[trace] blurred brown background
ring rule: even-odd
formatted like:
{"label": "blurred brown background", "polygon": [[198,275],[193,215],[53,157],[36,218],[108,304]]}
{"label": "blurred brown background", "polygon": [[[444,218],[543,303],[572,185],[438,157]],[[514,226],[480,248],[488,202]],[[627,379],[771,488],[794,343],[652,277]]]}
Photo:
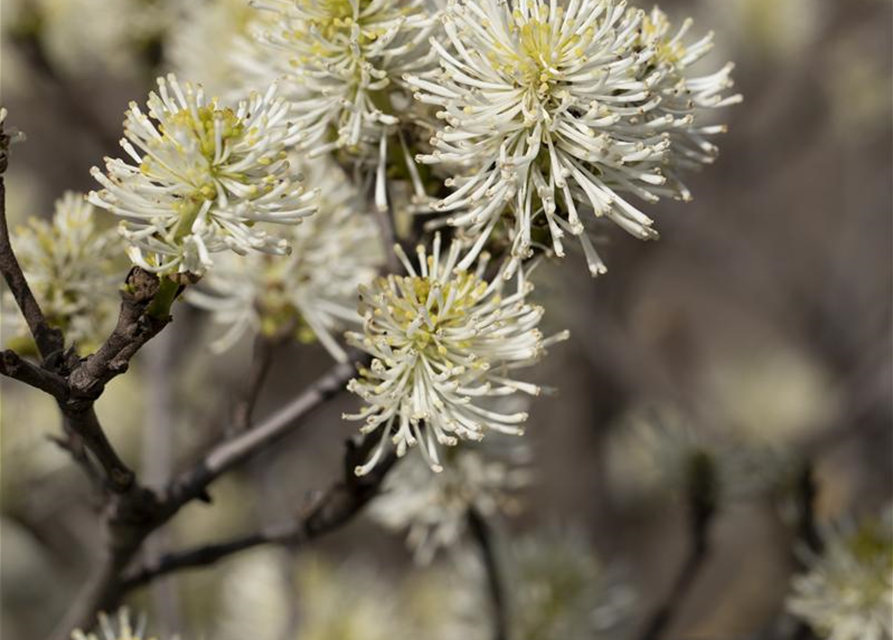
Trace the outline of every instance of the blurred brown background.
{"label": "blurred brown background", "polygon": [[[690,180],[694,203],[663,202],[648,209],[663,237],[649,244],[609,231],[602,251],[610,273],[592,282],[577,255],[539,272],[538,288],[551,329],[571,328],[572,340],[556,347],[534,375],[561,390],[532,404],[528,435],[534,446],[537,481],[526,494],[526,511],[504,527],[503,535],[561,523],[580,526],[601,557],[619,566],[639,594],[639,622],[667,592],[686,550],[685,505],[678,492],[639,486],[651,470],[627,454],[624,431],[639,415],[673,415],[696,431],[778,453],[782,472],[809,460],[815,468],[820,520],[873,510],[889,501],[893,490],[891,379],[891,90],[891,3],[887,0],[669,0],[661,4],[674,17],[693,15],[697,33],[714,28],[718,45],[713,61],[734,60],[736,84],[746,101],[722,114],[729,126],[718,162]],[[156,71],[164,70],[164,27],[145,31],[123,23],[136,53],[93,60],[77,40],[96,38],[88,21],[53,39],[49,55],[34,53],[31,33],[18,22],[28,2],[3,0],[2,100],[29,140],[15,148],[7,179],[10,217],[46,216],[63,189],[92,189],[89,168],[114,149],[126,102],[142,99]],[[60,427],[51,400],[2,380],[2,635],[12,640],[43,637],[82,581],[98,544],[91,490],[67,456],[47,439]],[[224,356],[209,355],[202,315],[182,305],[168,334],[150,345],[131,374],[117,380],[99,406],[113,438],[150,483],[160,483],[216,436],[244,375],[250,343]],[[770,627],[781,609],[790,573],[796,568],[783,490],[722,496],[708,562],[666,637],[695,640],[751,637]],[[341,445],[355,427],[339,417],[355,401],[343,395],[270,454],[214,487],[215,506],[192,505],[154,544],[172,549],[245,531],[299,506],[339,472]],[[225,562],[137,599],[159,621],[155,628],[178,623],[184,638],[204,637],[219,609]],[[349,556],[388,565],[381,581],[413,571],[400,538],[362,519],[317,546],[336,563]],[[327,367],[327,355],[318,347],[293,347],[280,352],[257,414],[264,416]],[[161,3],[145,3],[149,23]]]}

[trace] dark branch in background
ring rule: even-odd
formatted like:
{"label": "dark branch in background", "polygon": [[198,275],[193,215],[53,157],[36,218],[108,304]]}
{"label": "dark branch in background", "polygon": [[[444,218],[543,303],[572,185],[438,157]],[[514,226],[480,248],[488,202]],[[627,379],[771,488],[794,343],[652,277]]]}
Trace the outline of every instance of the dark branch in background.
{"label": "dark branch in background", "polygon": [[377,207],[373,207],[374,212],[381,236],[381,241],[386,261],[385,265],[389,273],[395,274],[399,274],[404,270],[393,250],[397,240],[392,217],[388,211],[381,211]]}
{"label": "dark branch in background", "polygon": [[354,472],[356,466],[364,462],[378,441],[377,432],[366,436],[360,443],[355,439],[348,440],[344,457],[342,478],[336,482],[291,524],[269,528],[224,542],[199,547],[165,555],[156,561],[128,571],[123,578],[120,587],[122,593],[150,582],[160,576],[182,570],[208,566],[220,560],[254,547],[267,544],[299,545],[312,541],[349,523],[378,492],[380,485],[397,460],[394,454],[389,455],[368,475],[358,478]]}
{"label": "dark branch in background", "polygon": [[68,121],[72,121],[84,131],[95,137],[103,149],[110,151],[119,147],[119,136],[117,128],[110,129],[102,118],[89,107],[95,102],[84,95],[78,95],[71,83],[59,75],[48,58],[43,45],[36,34],[13,36],[11,40],[38,77],[45,81],[48,87],[56,94],[54,101],[57,105],[57,109],[65,113]]}
{"label": "dark branch in background", "polygon": [[802,464],[797,480],[797,537],[812,553],[819,554],[823,552],[824,545],[817,528],[815,514],[815,503],[818,493],[818,488],[815,480],[813,464],[807,459]]}
{"label": "dark branch in background", "polygon": [[[268,336],[261,332],[255,337],[251,368],[248,375],[248,380],[241,398],[237,402],[234,408],[230,435],[246,431],[250,427],[252,416],[263,386],[272,365],[273,356],[277,348],[284,342],[284,335]],[[289,323],[288,334],[293,330],[293,324]]]}
{"label": "dark branch in background", "polygon": [[[804,547],[814,554],[819,555],[824,551],[824,545],[817,528],[815,516],[815,503],[818,493],[818,488],[815,480],[813,464],[809,459],[803,461],[801,468],[798,473],[796,491],[796,542]],[[818,640],[818,636],[806,622],[798,620],[791,631],[791,640]],[[804,569],[803,560],[795,555],[795,559],[799,568]]]}
{"label": "dark branch in background", "polygon": [[492,531],[482,514],[476,509],[472,507],[468,513],[469,530],[480,548],[485,570],[493,617],[493,640],[508,640],[508,620],[504,586],[494,543]]}
{"label": "dark branch in background", "polygon": [[650,619],[642,635],[640,640],[658,640],[670,625],[700,573],[709,555],[709,530],[718,506],[718,490],[715,465],[709,453],[699,451],[692,454],[689,461],[687,494],[688,502],[689,549],[685,560],[679,571],[666,600],[658,607]]}
{"label": "dark branch in background", "polygon": [[167,507],[175,511],[190,500],[205,495],[207,486],[219,476],[292,431],[298,426],[300,420],[344,389],[345,385],[355,373],[354,365],[340,363],[333,366],[329,371],[308,387],[289,403],[275,413],[252,428],[224,442],[210,450],[196,466],[183,474],[172,483],[167,492]]}

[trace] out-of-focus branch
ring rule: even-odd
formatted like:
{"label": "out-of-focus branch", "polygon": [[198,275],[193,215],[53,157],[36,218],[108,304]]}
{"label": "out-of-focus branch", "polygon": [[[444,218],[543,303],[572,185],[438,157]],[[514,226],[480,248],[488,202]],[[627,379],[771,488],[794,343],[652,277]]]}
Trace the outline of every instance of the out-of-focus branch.
{"label": "out-of-focus branch", "polygon": [[126,592],[132,589],[149,583],[158,578],[181,570],[209,566],[220,560],[260,545],[279,543],[290,540],[295,531],[291,526],[266,529],[221,543],[211,544],[177,552],[166,554],[156,560],[147,562],[142,566],[126,575],[121,586],[122,591]]}
{"label": "out-of-focus branch", "polygon": [[[818,489],[815,479],[813,464],[810,460],[805,460],[802,465],[797,478],[796,497],[796,540],[798,544],[802,545],[812,553],[819,555],[824,551],[824,544],[819,533],[815,516],[815,503],[818,493]],[[790,640],[817,640],[818,636],[808,624],[800,619],[791,628]],[[803,562],[798,560],[798,565],[803,568]]]}
{"label": "out-of-focus branch", "polygon": [[206,566],[250,548],[266,544],[280,544],[299,545],[312,541],[349,523],[378,492],[382,482],[398,459],[392,454],[387,457],[367,476],[357,477],[354,472],[356,466],[364,462],[379,438],[374,432],[359,442],[355,439],[348,440],[344,457],[342,478],[336,482],[292,523],[268,528],[221,543],[212,544],[165,555],[156,561],[131,570],[123,577],[120,590],[126,591],[148,583],[160,576],[181,570]]}
{"label": "out-of-focus branch", "polygon": [[484,565],[493,618],[493,640],[506,640],[508,636],[508,621],[505,597],[505,590],[494,544],[492,532],[486,520],[478,510],[471,508],[468,513],[468,520],[470,532],[480,548]]}
{"label": "out-of-focus branch", "polygon": [[107,150],[117,149],[119,142],[119,135],[116,129],[109,128],[102,118],[89,107],[95,102],[77,93],[72,84],[57,72],[48,58],[45,49],[36,35],[14,37],[12,41],[38,77],[42,78],[53,91],[57,108],[66,114],[67,118],[84,131],[93,136],[102,147]]}
{"label": "out-of-focus branch", "polygon": [[174,511],[187,502],[205,495],[207,486],[216,478],[292,431],[307,415],[343,390],[345,385],[355,373],[354,364],[338,363],[289,403],[251,429],[240,434],[211,449],[197,465],[177,478],[168,489],[166,502],[169,508]]}
{"label": "out-of-focus branch", "polygon": [[273,356],[277,347],[282,341],[279,336],[272,337],[260,332],[255,338],[252,362],[243,394],[234,407],[231,428],[232,433],[238,433],[246,431],[250,426],[253,413],[261,392],[264,383],[272,365]]}
{"label": "out-of-focus branch", "polygon": [[689,547],[686,558],[665,601],[658,607],[649,620],[640,640],[658,640],[670,625],[684,600],[705,565],[709,555],[709,531],[717,509],[717,485],[716,472],[712,458],[706,452],[698,452],[691,457],[688,472],[688,501]]}

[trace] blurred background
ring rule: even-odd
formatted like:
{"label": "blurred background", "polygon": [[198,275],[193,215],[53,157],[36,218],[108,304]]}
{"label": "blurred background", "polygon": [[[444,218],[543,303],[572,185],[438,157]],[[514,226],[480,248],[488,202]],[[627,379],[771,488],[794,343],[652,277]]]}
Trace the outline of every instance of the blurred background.
{"label": "blurred background", "polygon": [[[567,556],[575,571],[589,565],[608,591],[632,595],[614,606],[623,621],[610,638],[636,638],[671,591],[690,550],[691,460],[708,451],[717,466],[708,553],[663,637],[696,640],[768,637],[782,616],[791,575],[798,571],[798,505],[806,478],[815,481],[818,524],[879,512],[893,496],[893,421],[891,359],[891,168],[891,13],[890,0],[666,0],[660,4],[676,21],[692,15],[695,33],[717,32],[713,65],[732,59],[743,104],[724,110],[720,160],[689,181],[694,203],[663,202],[649,208],[662,239],[643,244],[619,232],[606,234],[601,250],[610,272],[592,281],[580,264],[543,267],[536,285],[551,331],[570,328],[573,340],[557,345],[533,376],[559,390],[529,406],[530,481],[517,491],[514,516],[493,521],[494,540],[507,565],[538,552],[553,569]],[[442,552],[427,566],[415,567],[401,532],[389,531],[366,516],[306,549],[260,549],[134,592],[130,607],[148,613],[154,633],[213,639],[486,637],[473,563]],[[2,0],[2,101],[28,140],[15,147],[6,182],[12,227],[31,216],[49,217],[61,192],[94,188],[88,169],[116,151],[123,111],[130,100],[142,101],[157,74],[167,71],[185,7],[199,0]],[[97,495],[67,454],[51,441],[61,428],[52,399],[4,379],[2,383],[2,636],[11,640],[44,638],[83,582],[102,542],[96,520]],[[130,374],[116,379],[98,406],[111,438],[148,484],[158,486],[219,437],[250,361],[251,340],[222,356],[207,351],[215,333],[202,313],[180,303],[172,326],[141,353]],[[298,510],[340,474],[343,443],[356,427],[339,419],[356,401],[342,393],[279,446],[212,486],[214,505],[193,504],[150,541],[149,554],[228,538]],[[329,357],[318,344],[281,347],[255,415],[265,416],[328,368]],[[573,640],[577,637],[530,633],[528,639]]]}

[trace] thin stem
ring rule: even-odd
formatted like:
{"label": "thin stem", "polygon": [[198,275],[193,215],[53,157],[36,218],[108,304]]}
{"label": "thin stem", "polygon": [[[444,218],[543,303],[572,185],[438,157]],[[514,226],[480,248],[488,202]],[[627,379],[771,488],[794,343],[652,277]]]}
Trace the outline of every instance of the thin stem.
{"label": "thin stem", "polygon": [[163,320],[169,317],[171,307],[177,296],[180,291],[181,285],[175,282],[168,277],[162,277],[157,292],[148,307],[146,313],[153,318]]}
{"label": "thin stem", "polygon": [[486,520],[478,510],[472,507],[468,513],[468,521],[470,531],[481,551],[485,568],[493,618],[493,640],[506,640],[508,636],[508,624],[505,591],[495,548],[492,532]]}
{"label": "thin stem", "polygon": [[248,380],[243,393],[233,410],[232,429],[234,433],[244,432],[250,427],[252,416],[265,381],[272,365],[273,357],[277,346],[281,341],[276,338],[259,333],[255,338],[252,362],[248,376]]}
{"label": "thin stem", "polygon": [[709,454],[699,451],[693,453],[689,461],[688,476],[688,493],[689,545],[687,556],[666,599],[653,614],[645,628],[640,640],[658,640],[670,625],[706,563],[709,556],[709,533],[717,508],[717,483],[715,466]]}

